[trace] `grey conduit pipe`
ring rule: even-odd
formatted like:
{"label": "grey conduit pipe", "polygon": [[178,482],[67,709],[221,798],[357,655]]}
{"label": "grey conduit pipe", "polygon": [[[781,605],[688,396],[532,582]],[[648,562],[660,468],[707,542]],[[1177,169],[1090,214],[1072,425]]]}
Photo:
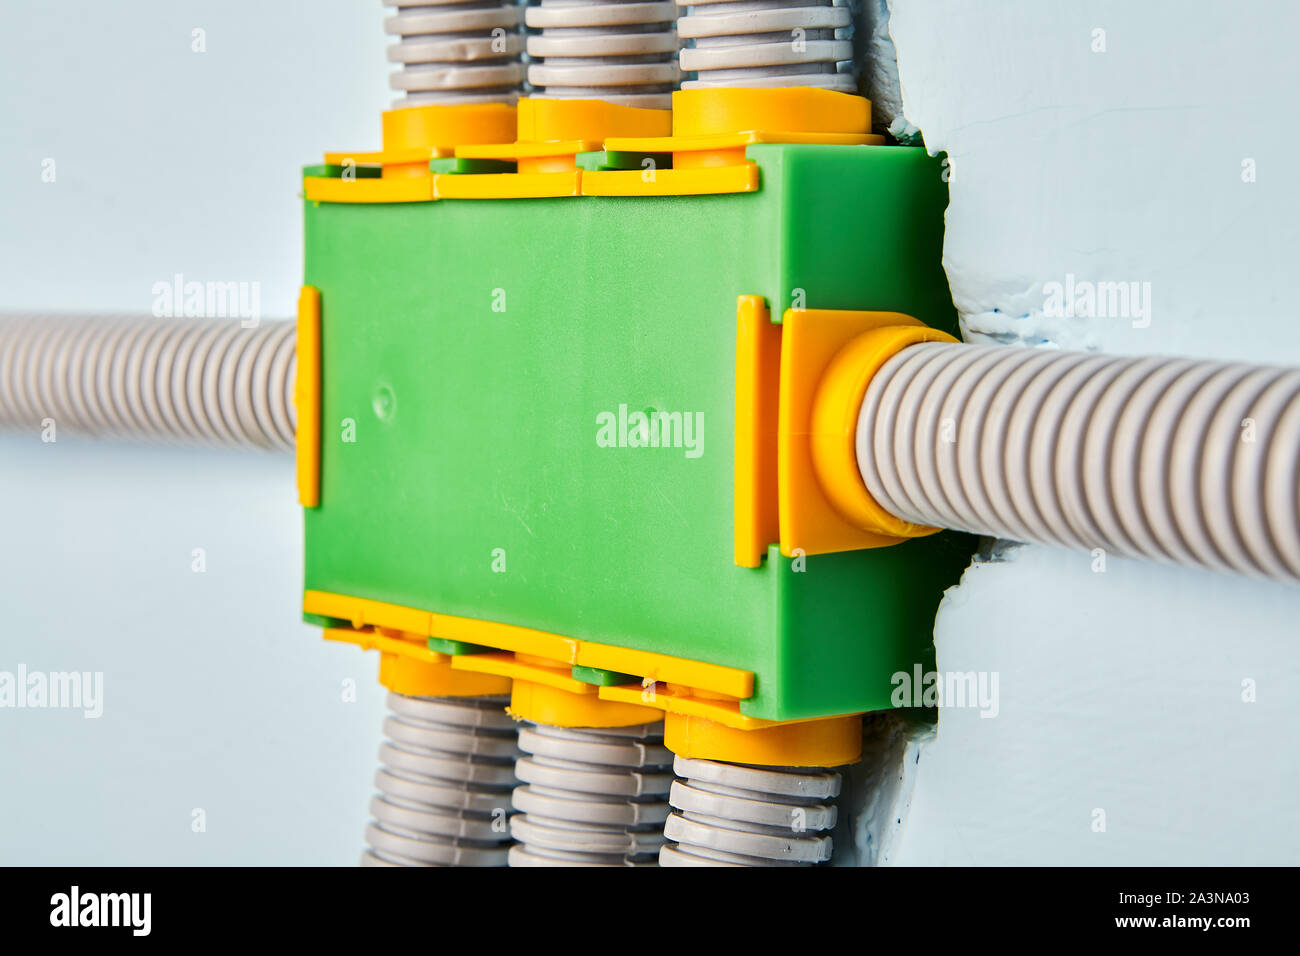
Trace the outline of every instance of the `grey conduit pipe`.
{"label": "grey conduit pipe", "polygon": [[856,423],[857,467],[868,492],[884,510],[908,522],[1034,542],[1283,579],[1300,579],[1300,370],[1160,357],[1139,358],[929,342],[906,347],[885,362],[867,385]]}
{"label": "grey conduit pipe", "polygon": [[381,766],[374,779],[378,792],[370,803],[373,820],[366,830],[368,847],[361,858],[361,866],[506,866],[510,843],[509,818],[519,748],[517,726],[506,711],[507,697],[418,697],[389,692],[388,703],[391,714],[384,722],[385,739],[380,748]]}
{"label": "grey conduit pipe", "polygon": [[292,400],[296,370],[296,326],[291,320],[263,321],[248,329],[235,319],[198,320],[127,316],[88,316],[26,315],[0,317],[0,428],[27,430],[38,435],[47,429],[150,440],[222,444],[290,451],[294,445],[296,413]]}
{"label": "grey conduit pipe", "polygon": [[[879,506],[903,522],[1284,579],[1300,579],[1300,370],[1160,357],[1137,358],[927,342],[904,348],[884,363],[868,384],[857,416],[856,466],[866,490]],[[236,320],[31,316],[0,318],[0,428],[41,430],[51,421],[59,429],[138,438],[292,449],[294,438],[295,326],[290,321],[268,321],[246,330]]]}

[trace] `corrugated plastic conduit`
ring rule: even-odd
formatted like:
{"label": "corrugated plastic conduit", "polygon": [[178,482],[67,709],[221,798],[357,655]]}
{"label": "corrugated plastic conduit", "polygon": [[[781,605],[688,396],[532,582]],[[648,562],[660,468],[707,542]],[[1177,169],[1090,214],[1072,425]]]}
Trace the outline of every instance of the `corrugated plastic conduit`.
{"label": "corrugated plastic conduit", "polygon": [[23,316],[0,318],[0,428],[42,430],[49,421],[56,430],[150,440],[226,444],[285,450],[293,449],[297,415],[292,399],[296,370],[296,330],[293,321],[263,321],[248,329],[234,319],[199,320],[125,316]]}
{"label": "corrugated plastic conduit", "polygon": [[[1300,579],[1300,370],[1162,357],[1135,358],[933,342],[909,346],[885,362],[867,386],[857,423],[857,466],[867,491],[885,511],[909,522],[1034,542],[1278,578]],[[236,320],[31,316],[0,318],[0,427],[40,429],[48,418],[60,429],[126,437],[291,449],[294,437],[295,330],[292,321],[265,321],[246,329]]]}
{"label": "corrugated plastic conduit", "polygon": [[947,343],[923,343],[904,348],[885,363],[868,384],[859,414],[856,441],[858,468],[867,490],[883,509],[909,522],[1020,540],[1278,578],[1300,579],[1300,370],[1163,357],[1134,358]]}

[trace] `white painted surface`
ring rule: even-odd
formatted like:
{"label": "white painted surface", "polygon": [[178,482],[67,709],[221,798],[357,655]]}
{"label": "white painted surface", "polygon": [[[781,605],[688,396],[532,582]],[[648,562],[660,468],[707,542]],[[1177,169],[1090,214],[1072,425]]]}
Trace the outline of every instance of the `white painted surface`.
{"label": "white painted surface", "polygon": [[[360,855],[383,709],[374,656],[321,642],[319,630],[300,623],[301,524],[290,457],[104,444],[62,438],[51,446],[32,436],[0,436],[0,669],[104,671],[104,714],[95,721],[69,711],[0,710],[0,864],[355,864]],[[153,284],[182,272],[189,280],[259,282],[265,316],[291,316],[301,280],[300,168],[331,148],[377,148],[380,113],[389,103],[381,3],[344,0],[280,3],[150,0],[114,5],[91,0],[16,0],[5,4],[0,56],[0,310],[31,309],[150,311]],[[195,547],[207,549],[207,572],[190,571]],[[192,53],[193,29],[206,30],[206,53]],[[357,703],[342,701],[343,680],[357,681]],[[192,832],[193,809],[206,810],[206,833]],[[55,182],[40,179],[45,158],[55,159]]]}
{"label": "white painted surface", "polygon": [[[195,864],[353,865],[359,857],[383,710],[374,657],[349,646],[323,643],[319,629],[300,623],[301,521],[289,456],[198,451],[0,436],[0,611],[0,671],[103,672],[102,716],[89,718],[74,710],[0,708],[0,864],[176,865]],[[194,832],[194,810],[203,810],[206,831]],[[204,572],[195,573],[195,549],[202,548]],[[356,688],[355,703],[344,699],[345,680]]]}
{"label": "white painted surface", "polygon": [[[969,338],[1133,354],[1179,354],[1300,365],[1293,275],[1300,248],[1300,202],[1292,167],[1300,137],[1294,123],[1296,6],[1255,2],[1232,16],[1209,15],[1208,4],[1162,2],[1062,4],[892,1],[892,24],[906,118],[920,128],[930,149],[950,153],[952,177],[944,262]],[[1096,574],[1090,557],[1036,547],[1011,550],[1005,562],[974,566],[941,607],[935,632],[940,670],[999,671],[1001,710],[994,720],[969,709],[943,710],[936,739],[924,744],[897,863],[1101,864],[1296,863],[1300,856],[1295,796],[1300,786],[1295,736],[1300,729],[1300,588],[1112,559]],[[1078,280],[1151,282],[1151,325],[1135,329],[1132,319],[1044,317],[1044,282]],[[1241,179],[1246,159],[1254,159],[1257,182]],[[1246,680],[1255,681],[1257,702],[1242,701]],[[1093,52],[1096,28],[1105,31],[1105,52]],[[1096,809],[1105,810],[1106,830],[1093,832]]]}
{"label": "white painted surface", "polygon": [[[135,0],[127,5],[81,0],[6,0],[0,47],[0,307],[150,311],[153,284],[181,272],[188,280],[260,282],[262,309],[267,316],[291,315],[302,274],[301,169],[328,149],[378,149],[380,113],[389,103],[382,5],[376,0],[297,0],[277,3],[219,0]],[[55,160],[55,182],[41,181],[44,160]],[[202,29],[206,53],[193,53],[195,29]]]}

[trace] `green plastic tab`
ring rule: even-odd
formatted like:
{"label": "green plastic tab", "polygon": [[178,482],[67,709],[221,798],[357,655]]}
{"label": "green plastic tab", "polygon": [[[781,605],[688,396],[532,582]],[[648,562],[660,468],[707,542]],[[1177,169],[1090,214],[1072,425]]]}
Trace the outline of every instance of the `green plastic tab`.
{"label": "green plastic tab", "polygon": [[493,648],[461,641],[435,637],[428,637],[427,646],[429,650],[453,656],[483,653],[493,651]]}
{"label": "green plastic tab", "polygon": [[603,669],[577,665],[573,665],[571,673],[573,679],[597,686],[615,686],[640,683],[641,679],[637,676]]}

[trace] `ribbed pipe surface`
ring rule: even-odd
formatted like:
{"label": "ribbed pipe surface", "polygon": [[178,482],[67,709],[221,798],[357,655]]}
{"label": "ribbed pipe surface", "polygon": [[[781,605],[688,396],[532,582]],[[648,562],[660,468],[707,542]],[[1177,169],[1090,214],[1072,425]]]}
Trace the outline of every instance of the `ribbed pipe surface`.
{"label": "ribbed pipe surface", "polygon": [[526,784],[516,789],[512,802],[519,813],[511,819],[511,831],[520,844],[510,850],[510,866],[654,866],[663,840],[663,824],[669,812],[666,796],[672,782],[671,754],[662,744],[662,724],[590,730],[538,724],[521,729],[519,747],[528,755],[517,762],[516,775]]}
{"label": "ribbed pipe surface", "polygon": [[529,82],[535,89],[534,96],[542,98],[591,98],[639,108],[671,109],[671,93],[681,76],[676,61],[678,39],[674,27],[676,8],[673,0],[543,0],[525,9],[526,26],[541,32],[527,37],[527,51],[533,60],[528,69]]}
{"label": "ribbed pipe surface", "polygon": [[378,792],[371,802],[372,821],[365,831],[369,847],[362,855],[362,866],[506,866],[511,788],[515,785],[514,762],[518,754],[515,724],[505,711],[507,698],[423,698],[390,693],[387,700],[392,713],[384,723],[385,740],[380,748],[381,767],[374,778]]}
{"label": "ribbed pipe surface", "polygon": [[401,67],[390,76],[390,86],[402,94],[393,104],[396,108],[430,105],[453,105],[483,103],[515,104],[520,94],[525,71],[522,62],[523,38],[520,32],[523,11],[512,0],[383,0],[396,11],[385,22],[386,32],[400,39],[388,49],[388,59]]}
{"label": "ribbed pipe surface", "polygon": [[838,63],[852,60],[852,41],[835,33],[851,25],[851,12],[847,6],[834,6],[831,0],[695,0],[689,3],[678,1],[685,14],[678,20],[677,31],[682,40],[691,42],[680,51],[681,70],[698,74],[695,79],[682,82],[683,90],[717,87],[814,87],[856,93],[856,81],[851,72],[839,72]]}
{"label": "ribbed pipe surface", "polygon": [[928,342],[906,348],[887,362],[870,382],[859,414],[856,444],[859,470],[868,491],[884,509],[908,521],[1006,538],[1278,578],[1300,579],[1300,370],[1162,357],[1133,358]]}
{"label": "ribbed pipe surface", "polygon": [[152,440],[230,444],[276,449],[293,449],[297,414],[292,399],[296,370],[296,328],[292,321],[262,321],[254,328],[245,328],[235,319],[196,320],[127,316],[24,316],[0,317],[0,428],[44,432],[53,424],[55,438],[64,431]]}
{"label": "ribbed pipe surface", "polygon": [[828,833],[836,825],[837,811],[832,801],[839,795],[841,779],[838,773],[814,770],[755,767],[678,756],[673,764],[676,774],[685,779],[674,782],[669,799],[675,810],[665,825],[665,837],[672,842],[662,847],[660,865],[682,867],[759,867],[810,866],[831,860],[832,841]]}

